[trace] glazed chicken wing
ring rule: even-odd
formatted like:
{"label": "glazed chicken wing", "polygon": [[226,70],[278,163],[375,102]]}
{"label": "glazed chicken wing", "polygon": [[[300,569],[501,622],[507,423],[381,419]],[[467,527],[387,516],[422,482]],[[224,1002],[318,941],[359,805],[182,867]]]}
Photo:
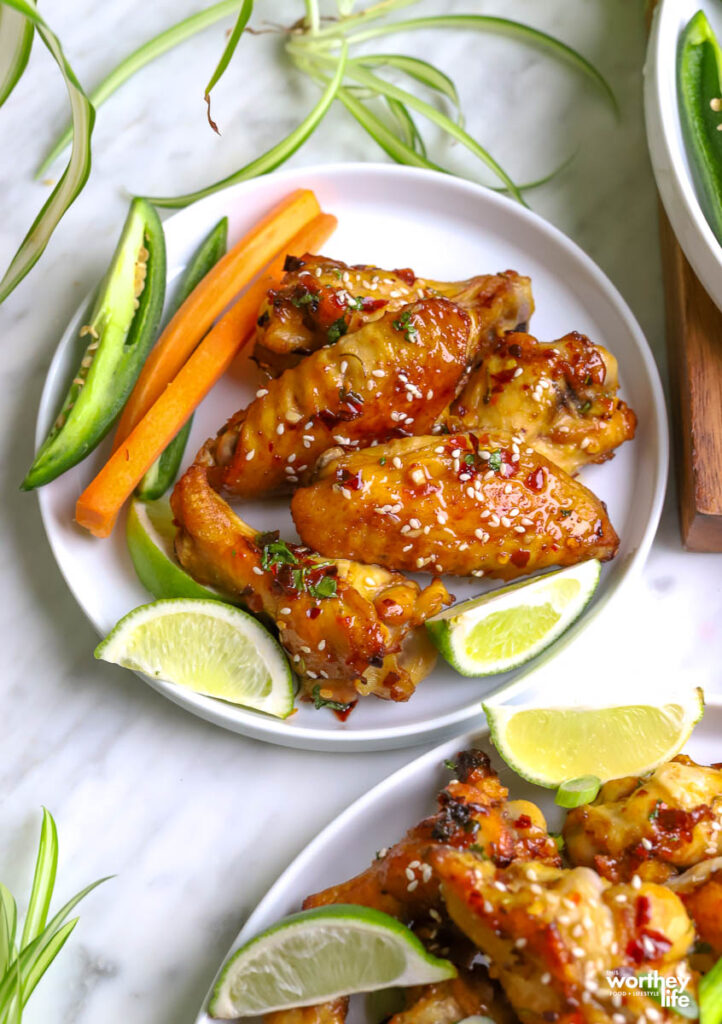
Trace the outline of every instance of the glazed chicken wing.
{"label": "glazed chicken wing", "polygon": [[436,282],[417,278],[410,269],[389,271],[362,265],[352,266],[326,257],[307,254],[299,258],[289,257],[280,287],[269,292],[260,312],[253,358],[274,376],[317,349],[356,331],[364,325],[417,300],[434,296],[452,298],[459,305],[477,310],[476,330],[485,334],[485,345],[529,320],[533,307],[530,280],[511,271],[496,275],[485,275],[459,282]]}
{"label": "glazed chicken wing", "polygon": [[612,457],[614,448],[635,436],[636,414],[618,397],[617,361],[611,353],[577,332],[573,332],[554,342],[545,344],[525,333],[509,333],[492,345],[452,406],[448,421],[451,430],[477,429],[508,430],[521,436],[525,442],[571,474],[586,463],[601,462]]}
{"label": "glazed chicken wing", "polygon": [[683,873],[669,880],[668,885],[681,899],[694,923],[702,948],[695,958],[703,960],[706,970],[710,969],[722,954],[722,857],[713,857],[712,859],[701,861]]}
{"label": "glazed chicken wing", "polygon": [[[394,846],[377,852],[373,865],[355,877],[305,899],[304,909],[347,902],[375,908],[411,924],[428,949],[440,955],[448,955],[447,940],[455,941],[455,963],[462,961],[462,976],[451,985],[426,986],[412,994],[410,1008],[393,1019],[393,1024],[442,1024],[460,1017],[448,1017],[455,1007],[471,1005],[473,1000],[483,1001],[488,1009],[471,1008],[464,1013],[488,1013],[502,1024],[508,1024],[503,1002],[485,979],[483,989],[470,982],[475,951],[453,927],[445,915],[431,853],[438,848],[476,849],[496,865],[507,865],[516,860],[553,865],[561,863],[556,844],[546,831],[546,822],[539,808],[525,800],[508,801],[508,791],[501,783],[484,752],[474,749],[460,752],[451,765],[457,777],[439,793],[439,812],[416,825]],[[272,1024],[296,1024],[295,1018],[278,1014]],[[459,956],[460,943],[466,947]]]}
{"label": "glazed chicken wing", "polygon": [[507,865],[514,861],[539,861],[554,865],[560,863],[557,846],[547,832],[545,819],[536,805],[524,800],[508,801],[508,790],[501,783],[486,754],[478,750],[468,750],[458,754],[453,766],[457,778],[446,786],[439,796],[439,811],[414,827],[394,846],[378,852],[372,865],[359,875],[307,898],[303,908],[342,903],[352,903],[372,907],[390,914],[405,922],[417,921],[430,914],[433,921],[440,921],[439,881],[429,857],[430,852],[439,845],[464,849],[472,847],[481,852],[495,865]]}
{"label": "glazed chicken wing", "polygon": [[427,433],[455,393],[473,356],[472,316],[446,299],[425,299],[367,325],[332,346],[322,348],[269,384],[248,408],[239,412],[207,447],[215,465],[211,482],[234,494],[249,498],[288,488],[307,478],[321,452],[334,445],[360,447],[395,436]]}
{"label": "glazed chicken wing", "polygon": [[676,1020],[675,1014],[627,989],[611,989],[609,974],[634,974],[655,970],[687,982],[693,993],[694,979],[685,958],[695,933],[681,900],[667,888],[653,883],[612,885],[588,868],[561,869],[542,864],[514,863],[502,870],[489,861],[481,861],[471,853],[440,846],[430,854],[446,907],[454,923],[490,958],[489,975],[498,978],[511,1005],[525,1024],[579,1024],[644,1020],[651,1005],[655,1020]]}
{"label": "glazed chicken wing", "polygon": [[288,1010],[277,1011],[264,1016],[264,1024],[342,1024],[346,1021],[348,1006],[348,998],[341,998],[325,1004]]}
{"label": "glazed chicken wing", "polygon": [[[406,1008],[393,1016],[387,1024],[455,1024],[469,1016],[484,1015],[498,1024],[514,1024],[515,1018],[508,1004],[496,986],[491,982],[485,969],[467,970],[461,969],[457,977],[448,981],[405,990]],[[289,1020],[281,1024],[292,1024]]]}
{"label": "glazed chicken wing", "polygon": [[609,559],[617,552],[618,540],[600,500],[590,491],[534,450],[519,447],[518,439],[506,434],[482,432],[446,436],[407,438],[333,458],[333,452],[323,458],[316,482],[295,492],[292,501],[293,518],[303,541],[328,557],[362,558],[397,570],[437,572],[509,579],[551,566],[568,565],[591,558]]}
{"label": "glazed chicken wing", "polygon": [[195,463],[177,484],[170,502],[179,528],[175,549],[181,565],[199,582],[213,585],[231,597],[241,597],[250,610],[271,618],[300,678],[304,694],[321,705],[327,699],[347,704],[368,693],[393,700],[407,700],[417,683],[434,667],[435,652],[421,623],[451,600],[440,580],[421,590],[416,583],[380,568],[343,561],[322,561],[306,548],[279,542],[276,535],[262,535],[242,522],[209,484],[207,466]]}
{"label": "glazed chicken wing", "polygon": [[630,777],[605,783],[593,803],[576,808],[567,815],[563,831],[571,863],[592,866],[603,876],[612,880],[629,880],[636,874],[645,879],[664,881],[679,871],[707,859],[722,855],[722,770],[718,767],[699,766],[684,755],[680,755],[643,778]]}

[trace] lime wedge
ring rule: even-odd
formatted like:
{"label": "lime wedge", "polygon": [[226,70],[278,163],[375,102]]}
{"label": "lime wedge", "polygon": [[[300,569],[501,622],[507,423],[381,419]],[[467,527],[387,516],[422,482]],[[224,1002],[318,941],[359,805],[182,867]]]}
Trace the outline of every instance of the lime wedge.
{"label": "lime wedge", "polygon": [[369,908],[350,905],[333,905],[303,912],[290,916],[244,945],[226,963],[215,986],[209,1005],[209,1013],[213,1018],[232,1019],[320,1003],[349,994],[374,991],[392,986],[405,987],[439,982],[455,976],[457,971],[450,962],[433,957],[411,931],[393,917]]}
{"label": "lime wedge", "polygon": [[696,688],[654,705],[642,702],[604,706],[543,707],[526,705],[498,705],[491,703],[483,704],[494,745],[508,765],[523,778],[540,786],[555,787],[584,776],[595,776],[597,783],[633,775],[642,776],[678,754],[705,710],[702,689]]}
{"label": "lime wedge", "polygon": [[281,718],[287,717],[293,711],[293,677],[284,653],[274,638],[249,614],[237,608],[210,600],[176,599],[158,601],[135,609],[121,619],[108,636],[95,650],[95,657],[192,690]]}
{"label": "lime wedge", "polygon": [[457,604],[428,620],[425,625],[433,641],[446,660],[462,675],[477,677],[505,672],[517,667],[539,654],[563,633],[579,616],[591,598],[599,582],[601,566],[598,560],[590,560],[574,566],[498,589],[488,594]]}
{"label": "lime wedge", "polygon": [[224,600],[222,596],[212,588],[197,583],[181,567],[175,557],[173,546],[176,531],[170,506],[166,499],[149,502],[143,502],[136,499],[131,502],[127,520],[126,535],[129,552],[138,577],[145,588],[156,598],[190,598]]}

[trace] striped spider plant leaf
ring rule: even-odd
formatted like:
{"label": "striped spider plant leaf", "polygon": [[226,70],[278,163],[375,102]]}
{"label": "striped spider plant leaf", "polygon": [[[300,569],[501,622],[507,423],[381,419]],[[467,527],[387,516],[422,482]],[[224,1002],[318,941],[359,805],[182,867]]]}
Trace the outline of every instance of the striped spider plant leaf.
{"label": "striped spider plant leaf", "polygon": [[34,33],[34,25],[23,14],[9,7],[0,5],[0,108],[12,92],[26,67],[30,55]]}
{"label": "striped spider plant leaf", "polygon": [[210,96],[212,90],[224,73],[228,66],[253,11],[254,0],[243,0],[238,16],[219,61],[205,89],[205,101],[207,105],[207,115],[209,123],[213,130],[220,134],[217,125],[211,117]]}

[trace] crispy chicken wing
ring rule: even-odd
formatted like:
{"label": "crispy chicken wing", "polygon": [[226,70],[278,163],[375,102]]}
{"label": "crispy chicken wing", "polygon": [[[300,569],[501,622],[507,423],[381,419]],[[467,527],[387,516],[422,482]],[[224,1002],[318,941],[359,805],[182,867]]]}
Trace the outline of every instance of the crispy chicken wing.
{"label": "crispy chicken wing", "polygon": [[444,298],[425,299],[369,324],[334,345],[319,350],[269,384],[249,407],[235,415],[207,447],[216,465],[212,475],[213,485],[248,498],[288,488],[307,478],[319,455],[333,444],[360,447],[395,436],[427,433],[455,394],[473,355],[472,316]]}
{"label": "crispy chicken wing", "polygon": [[377,908],[405,922],[415,921],[430,914],[433,921],[440,920],[439,881],[429,858],[430,850],[443,845],[464,849],[471,847],[480,851],[495,865],[507,865],[515,860],[538,861],[554,865],[560,863],[557,846],[547,832],[545,819],[537,807],[527,801],[509,801],[507,789],[501,783],[486,754],[478,750],[462,751],[453,763],[457,778],[446,786],[439,796],[439,811],[409,830],[404,838],[392,847],[378,852],[372,865],[356,877],[307,898],[303,908],[340,903],[352,903]]}
{"label": "crispy chicken wing", "polygon": [[636,874],[645,879],[664,881],[682,869],[690,867],[706,859],[722,855],[722,770],[718,767],[699,766],[684,755],[680,755],[643,778],[629,777],[605,783],[593,803],[576,808],[567,815],[563,831],[571,863],[592,866],[605,877],[614,881],[630,879]]}
{"label": "crispy chicken wing", "polygon": [[264,1016],[264,1024],[345,1024],[348,1007],[348,998],[342,998],[321,1005],[274,1012]]}
{"label": "crispy chicken wing", "polygon": [[513,332],[500,338],[491,346],[452,406],[448,420],[451,430],[477,429],[507,430],[518,434],[530,445],[571,474],[586,463],[601,462],[610,458],[614,449],[635,435],[636,415],[618,396],[617,360],[604,347],[593,344],[586,336],[573,332],[552,343],[543,344],[528,334]]}
{"label": "crispy chicken wing", "polygon": [[528,321],[533,309],[530,280],[511,271],[496,275],[485,275],[459,282],[436,282],[417,278],[410,269],[389,271],[362,265],[353,266],[321,256],[306,254],[299,258],[289,257],[280,287],[269,292],[260,312],[254,355],[259,364],[275,376],[313,351],[359,329],[364,325],[417,300],[434,296],[452,297],[457,304],[477,310],[477,330],[485,333],[485,344]]}
{"label": "crispy chicken wing", "polygon": [[[437,878],[430,858],[434,848],[475,849],[501,867],[516,860],[553,865],[561,864],[555,841],[547,834],[544,816],[535,805],[525,800],[508,801],[508,794],[483,751],[473,749],[460,752],[452,764],[456,777],[439,793],[439,811],[412,828],[398,844],[378,852],[372,865],[358,876],[306,898],[304,908],[347,903],[373,907],[412,925],[427,948],[440,955],[449,955],[448,942],[454,942],[454,960],[463,970],[455,985],[425,986],[412,994],[413,1005],[393,1019],[392,1024],[440,1024],[460,1018],[449,1016],[455,1006],[469,1006],[472,999],[482,999],[490,1016],[502,1024],[508,1024],[503,1001],[485,979],[482,996],[479,984],[470,985],[476,952],[445,916]],[[279,1015],[272,1024],[296,1024],[293,1018]],[[483,1012],[477,1008],[463,1012]]]}
{"label": "crispy chicken wing", "polygon": [[322,561],[307,548],[278,542],[277,535],[262,535],[242,522],[209,484],[207,465],[194,464],[176,485],[170,504],[179,527],[175,548],[180,562],[197,581],[214,585],[230,596],[241,596],[250,610],[271,618],[301,680],[305,696],[312,696],[320,704],[327,699],[349,704],[359,696],[371,694],[393,700],[407,700],[417,683],[434,667],[435,652],[421,623],[451,600],[443,584],[437,579],[422,591],[415,582],[380,568],[346,561]]}
{"label": "crispy chicken wing", "polygon": [[500,1024],[514,1024],[515,1019],[510,1007],[496,986],[491,982],[485,969],[460,970],[458,977],[441,983],[405,990],[406,1008],[392,1017],[388,1024],[455,1024],[468,1016],[483,1015]]}
{"label": "crispy chicken wing", "polygon": [[642,973],[653,969],[694,983],[686,955],[695,934],[681,900],[667,888],[653,883],[612,885],[587,867],[566,870],[542,864],[514,863],[502,870],[489,861],[481,861],[471,853],[440,846],[430,854],[447,910],[455,924],[490,958],[489,973],[500,981],[508,999],[525,1024],[556,1022],[609,1022],[641,1020],[652,1005],[656,1020],[676,1019],[672,1013],[626,989],[612,990],[609,973]]}
{"label": "crispy chicken wing", "polygon": [[722,857],[714,857],[709,860],[701,861],[683,873],[669,880],[668,885],[680,897],[695,925],[702,949],[698,956],[707,957],[706,966],[708,970],[722,954]]}
{"label": "crispy chicken wing", "polygon": [[567,565],[591,558],[609,559],[617,552],[618,540],[601,502],[593,493],[534,450],[521,447],[509,434],[481,432],[447,436],[408,438],[323,460],[316,482],[295,492],[292,501],[293,517],[302,540],[326,556],[360,558],[399,570],[438,572],[509,579],[547,567]]}

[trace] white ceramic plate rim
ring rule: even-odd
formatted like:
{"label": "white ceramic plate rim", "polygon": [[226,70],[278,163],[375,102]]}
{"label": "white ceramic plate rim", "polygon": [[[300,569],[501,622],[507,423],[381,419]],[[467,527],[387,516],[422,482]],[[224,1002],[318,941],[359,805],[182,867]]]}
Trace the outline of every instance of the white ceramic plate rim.
{"label": "white ceramic plate rim", "polygon": [[[658,452],[649,502],[649,516],[637,548],[627,557],[623,572],[607,585],[606,593],[528,670],[484,694],[484,700],[503,692],[510,695],[530,685],[530,677],[577,637],[616,592],[619,586],[638,572],[647,558],[660,518],[666,488],[668,461],[668,432],[666,408],[658,369],[643,333],[626,301],[593,260],[562,232],[529,209],[478,184],[427,170],[382,163],[349,162],[296,168],[274,173],[273,178],[297,187],[313,175],[336,176],[352,175],[410,177],[426,180],[432,189],[437,182],[466,194],[470,203],[475,199],[505,208],[508,213],[521,219],[568,253],[582,268],[617,311],[635,340],[653,397],[650,430]],[[479,697],[462,707],[429,720],[390,727],[360,729],[350,732],[311,728],[295,729],[291,721],[281,721],[197,694],[163,681],[144,676],[140,677],[167,698],[208,721],[251,737],[291,747],[322,750],[389,749],[418,744],[451,735],[464,725],[482,717]],[[41,444],[53,416],[51,383],[65,347],[61,340],[50,364],[39,407],[36,428],[36,445]],[[40,488],[38,496],[42,520],[53,554],[71,592],[100,636],[104,636],[104,629],[82,602],[72,579],[64,572],[56,547],[52,520]],[[251,190],[258,178],[232,187],[225,192],[229,205]],[[164,231],[180,230],[180,220],[187,211],[183,210],[164,220]]]}
{"label": "white ceramic plate rim", "polygon": [[[386,793],[410,777],[423,774],[427,765],[438,765],[455,754],[459,750],[468,748],[481,741],[489,742],[489,727],[485,725],[470,732],[446,741],[414,759],[385,778],[356,800],[337,816],[299,853],[271,886],[251,913],[230,948],[209,989],[194,1024],[213,1024],[205,1011],[220,970],[232,953],[270,923],[265,921],[268,907],[273,906],[287,891],[294,888],[297,876],[302,875],[307,865],[316,858],[318,850],[323,848],[337,834],[342,832],[354,820],[363,816],[369,807],[384,799]],[[715,695],[705,696],[705,715],[711,713],[722,721],[722,697]],[[299,906],[306,894],[299,894]],[[430,793],[430,802],[435,794]]]}
{"label": "white ceramic plate rim", "polygon": [[687,259],[714,302],[722,309],[722,249],[703,212],[690,171],[682,136],[676,84],[677,48],[682,28],[701,5],[690,0],[663,0],[655,10],[644,72],[644,106],[648,146],[656,183],[668,218]]}

